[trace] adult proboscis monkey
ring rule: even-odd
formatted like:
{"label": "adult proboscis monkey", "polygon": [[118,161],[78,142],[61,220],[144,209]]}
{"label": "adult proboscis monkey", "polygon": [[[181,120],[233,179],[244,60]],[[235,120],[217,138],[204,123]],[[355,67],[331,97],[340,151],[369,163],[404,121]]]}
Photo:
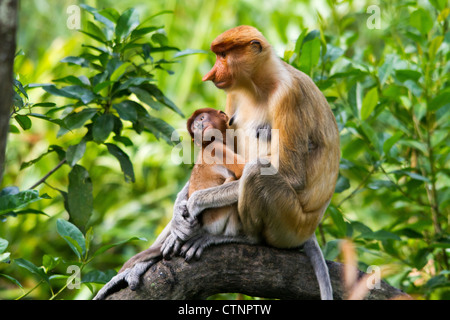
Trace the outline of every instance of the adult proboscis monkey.
{"label": "adult proboscis monkey", "polygon": [[[239,26],[223,33],[212,42],[211,49],[216,55],[216,62],[212,69],[202,80],[213,81],[217,87],[227,92],[226,114],[231,115],[230,126],[239,132],[237,151],[241,150],[246,161],[242,176],[239,180],[208,189],[195,191],[187,201],[188,183],[179,194],[174,207],[173,219],[158,240],[166,248],[177,248],[192,235],[192,222],[206,209],[221,207],[237,203],[239,216],[244,233],[262,243],[281,248],[294,248],[302,246],[310,259],[318,280],[322,299],[332,299],[332,288],[326,264],[314,233],[333,195],[338,174],[340,157],[339,134],[334,116],[323,94],[307,75],[287,64],[277,57],[272,47],[258,30],[249,26]],[[258,144],[261,137],[258,133],[261,128],[277,129],[278,135],[276,152],[265,156],[276,169],[273,174],[260,174],[269,165],[257,154],[247,152],[249,145]],[[148,267],[144,264],[130,269],[127,281],[136,281],[136,275],[140,276]],[[271,140],[265,136],[264,143],[268,144],[270,149]]]}

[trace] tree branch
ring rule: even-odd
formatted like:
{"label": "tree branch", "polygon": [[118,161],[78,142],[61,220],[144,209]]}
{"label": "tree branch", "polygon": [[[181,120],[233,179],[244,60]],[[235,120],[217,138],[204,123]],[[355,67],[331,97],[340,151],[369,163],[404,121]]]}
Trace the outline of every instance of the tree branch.
{"label": "tree branch", "polygon": [[12,103],[13,93],[13,68],[16,45],[17,11],[17,1],[13,0],[0,0],[0,77],[0,133],[0,183],[1,185],[6,159],[6,148],[9,129],[9,121]]}
{"label": "tree branch", "polygon": [[[298,250],[284,250],[263,246],[253,246],[241,244],[227,244],[213,247],[206,249],[200,260],[187,263],[181,257],[160,261],[147,271],[143,277],[141,287],[135,292],[126,287],[108,296],[107,300],[139,300],[162,299],[204,299],[214,294],[220,293],[235,292],[258,297],[285,299],[320,299],[319,290],[315,275],[307,257]],[[336,262],[327,261],[334,293],[334,299],[343,299],[345,294],[341,278],[343,265]],[[406,294],[382,281],[379,289],[373,289],[366,299],[377,300],[388,299],[400,296],[404,298],[409,298]],[[359,271],[359,278],[365,274]]]}
{"label": "tree branch", "polygon": [[42,178],[34,184],[28,189],[32,190],[30,189],[34,189],[37,187],[41,184],[45,182],[48,177],[50,176],[56,171],[64,164],[66,163],[66,159],[63,159],[58,163],[56,167],[51,170]]}

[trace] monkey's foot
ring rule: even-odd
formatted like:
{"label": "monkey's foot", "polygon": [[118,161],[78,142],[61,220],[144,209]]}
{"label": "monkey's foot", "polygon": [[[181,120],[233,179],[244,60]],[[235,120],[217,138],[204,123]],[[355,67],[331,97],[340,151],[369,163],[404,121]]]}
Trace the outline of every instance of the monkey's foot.
{"label": "monkey's foot", "polygon": [[141,277],[146,271],[160,259],[152,259],[150,260],[136,263],[135,265],[130,268],[126,269],[122,272],[113,277],[97,294],[94,298],[94,300],[104,300],[107,296],[124,288],[128,286],[131,290],[135,290],[139,287],[140,283]]}
{"label": "monkey's foot", "polygon": [[195,236],[188,240],[182,246],[179,254],[184,257],[186,261],[190,261],[194,257],[197,259],[199,259],[203,252],[205,248],[214,245],[229,243],[238,243],[253,244],[257,242],[247,237],[239,236],[230,236],[207,234],[206,233]]}

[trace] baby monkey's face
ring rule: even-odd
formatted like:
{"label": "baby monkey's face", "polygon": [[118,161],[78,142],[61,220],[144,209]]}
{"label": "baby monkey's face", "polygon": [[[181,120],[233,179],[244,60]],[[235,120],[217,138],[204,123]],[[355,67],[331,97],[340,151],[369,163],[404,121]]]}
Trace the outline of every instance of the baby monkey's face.
{"label": "baby monkey's face", "polygon": [[218,138],[222,140],[228,127],[228,116],[224,112],[213,109],[207,108],[198,110],[189,118],[188,123],[188,129],[194,142],[198,145],[203,145],[208,144]]}

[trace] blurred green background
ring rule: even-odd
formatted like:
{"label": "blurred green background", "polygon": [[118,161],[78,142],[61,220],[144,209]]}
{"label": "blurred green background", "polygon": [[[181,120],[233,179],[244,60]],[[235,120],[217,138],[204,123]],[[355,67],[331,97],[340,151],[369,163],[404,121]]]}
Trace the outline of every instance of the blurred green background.
{"label": "blurred green background", "polygon": [[[163,71],[155,73],[159,88],[188,116],[196,109],[204,107],[224,108],[226,95],[211,83],[202,83],[201,78],[213,65],[215,57],[209,50],[210,43],[217,35],[234,26],[245,24],[257,27],[271,43],[280,57],[295,65],[298,39],[304,30],[317,30],[322,52],[326,46],[328,56],[323,55],[309,72],[327,97],[340,125],[343,159],[338,189],[317,235],[328,259],[339,259],[339,239],[349,238],[355,241],[361,270],[372,264],[382,267],[387,281],[421,299],[449,299],[448,262],[449,167],[448,133],[449,105],[447,99],[438,110],[430,110],[430,118],[422,116],[414,123],[415,105],[427,104],[448,88],[449,58],[448,1],[422,1],[416,4],[405,1],[379,1],[381,29],[370,29],[367,24],[370,1],[314,1],[204,0],[101,1],[27,0],[20,3],[17,48],[25,53],[16,59],[15,71],[22,84],[47,83],[70,74],[81,75],[83,70],[59,62],[66,56],[77,55],[83,51],[81,44],[90,42],[85,35],[67,27],[67,7],[84,3],[96,8],[115,8],[119,13],[133,6],[143,19],[165,10],[174,11],[155,18],[154,25],[163,26],[170,44],[181,49],[201,49],[209,52],[185,56],[169,66],[173,74]],[[149,241],[135,241],[110,249],[95,259],[85,271],[117,269],[132,255],[148,247],[170,219],[175,197],[188,178],[191,166],[171,162],[172,147],[149,134],[129,131],[128,135],[135,145],[125,148],[133,164],[136,177],[135,183],[125,183],[118,162],[102,148],[88,148],[80,163],[88,170],[93,183],[94,211],[89,223],[94,229],[93,245],[113,243],[135,237],[144,237]],[[53,272],[65,274],[64,266],[76,257],[56,230],[56,220],[69,218],[58,189],[67,190],[69,168],[65,165],[48,179],[48,184],[38,187],[41,194],[47,193],[52,199],[38,201],[32,207],[43,211],[49,216],[28,214],[5,218],[0,224],[0,237],[8,240],[12,259],[23,258],[41,267],[43,256],[60,257],[64,262]],[[75,132],[56,139],[57,126],[35,119],[32,128],[9,137],[5,178],[2,187],[15,185],[26,190],[59,163],[56,153],[21,171],[20,165],[45,153],[50,145],[70,145],[80,134]],[[30,291],[38,282],[37,276],[13,263],[0,263],[0,272],[18,280],[23,288],[4,277],[0,277],[0,299],[14,299]],[[420,132],[437,133],[438,140],[426,147],[435,148],[435,161],[429,165],[429,154],[414,155],[420,148],[411,143]],[[157,114],[176,129],[185,127],[185,119],[166,108]],[[29,101],[62,103],[65,98],[50,98],[40,87],[28,91]],[[65,290],[57,298],[70,299],[90,299],[93,295],[86,285],[79,290]],[[397,130],[403,131],[405,142],[392,154],[382,149]],[[48,299],[52,294],[45,283],[25,297],[36,299]],[[411,13],[422,9],[428,12],[419,27],[411,18]],[[374,112],[359,119],[352,111],[362,106]],[[432,62],[430,58],[431,43],[437,37],[442,37]],[[93,18],[82,8],[82,28]],[[433,183],[439,196],[429,198],[426,191]],[[427,25],[429,16],[435,25],[423,34],[420,26]],[[372,86],[378,89],[378,95],[363,99]],[[438,208],[438,231],[430,205]],[[412,74],[393,70],[412,70],[424,75],[416,79]],[[414,157],[418,158],[422,171],[408,170],[414,167]],[[415,91],[431,83],[428,95]],[[55,279],[53,292],[63,286]],[[390,172],[405,169],[410,175]],[[437,126],[430,129],[431,118]],[[169,58],[173,53],[163,53]]]}

